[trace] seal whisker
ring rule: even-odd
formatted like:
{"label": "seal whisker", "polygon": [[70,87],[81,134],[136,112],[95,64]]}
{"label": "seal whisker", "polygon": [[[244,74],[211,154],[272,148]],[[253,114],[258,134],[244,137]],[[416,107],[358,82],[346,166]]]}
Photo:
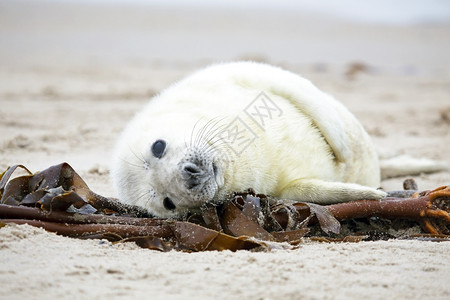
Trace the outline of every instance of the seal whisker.
{"label": "seal whisker", "polygon": [[[200,119],[198,119],[194,125],[194,126],[191,132],[190,142],[189,146],[192,147],[193,143],[193,138],[195,130],[198,124],[202,119],[201,117]],[[197,134],[198,136],[198,131]],[[196,137],[197,139],[197,136]]]}
{"label": "seal whisker", "polygon": [[227,118],[223,117],[219,119],[221,120],[216,120],[218,118],[215,118],[215,123],[205,132],[202,138],[199,142],[197,146],[201,151],[203,151],[207,149],[212,147],[212,144],[215,144],[214,139],[219,138],[215,141],[219,141],[223,139],[217,136],[222,132],[222,128],[226,126],[226,124],[223,124],[219,126],[217,126],[217,124]]}
{"label": "seal whisker", "polygon": [[[193,144],[191,146],[197,145],[199,140],[201,140],[202,137],[204,132],[211,121],[211,120],[209,121],[198,130],[200,131],[197,131]],[[201,120],[202,119],[198,120],[201,121]]]}
{"label": "seal whisker", "polygon": [[198,151],[206,153],[213,153],[215,150],[215,148],[211,146],[214,146],[210,144],[205,142],[198,146]]}
{"label": "seal whisker", "polygon": [[142,199],[146,196],[150,195],[150,191],[145,191],[145,192],[136,198],[136,203]]}
{"label": "seal whisker", "polygon": [[214,146],[221,145],[216,143],[222,142],[224,142],[219,139],[214,141],[212,140],[204,141],[203,143],[199,145],[199,149],[200,151],[204,151],[212,149],[214,149],[213,145]]}
{"label": "seal whisker", "polygon": [[217,148],[226,145],[226,142],[222,139],[218,138],[220,139],[212,140],[208,141],[208,143],[206,143],[206,145],[205,149],[212,148]]}
{"label": "seal whisker", "polygon": [[[201,130],[201,134],[196,138],[194,146],[195,145],[199,145],[200,141],[207,139],[205,138],[217,124],[225,118],[226,117],[222,117],[218,116],[216,117],[211,119],[203,126]],[[219,118],[221,118],[220,120],[216,120]],[[212,123],[215,122],[214,124]]]}
{"label": "seal whisker", "polygon": [[213,159],[222,157],[223,155],[228,156],[228,152],[229,148],[225,143],[220,143],[216,144],[208,145],[201,151],[204,153],[208,155],[212,155],[213,157]]}
{"label": "seal whisker", "polygon": [[205,141],[204,140],[205,147],[202,148],[205,149],[212,148],[219,149],[227,145],[226,141],[221,137],[219,136],[222,131],[221,129],[226,125],[221,125],[215,130],[214,135],[209,138]]}
{"label": "seal whisker", "polygon": [[208,148],[204,150],[204,152],[210,154],[214,154],[214,156],[220,156],[224,154],[229,147],[225,144],[218,144],[213,147],[211,146]]}
{"label": "seal whisker", "polygon": [[120,160],[129,165],[137,168],[141,168],[145,169],[145,166],[144,165],[140,165],[134,164],[124,159],[125,158],[120,158]]}
{"label": "seal whisker", "polygon": [[131,148],[130,146],[129,148],[130,152],[140,161],[144,164],[148,164],[148,163],[145,158],[143,154],[141,152],[141,156],[139,157]]}
{"label": "seal whisker", "polygon": [[218,133],[217,133],[206,141],[209,145],[214,145],[218,143],[222,143],[224,144],[226,143],[224,139],[223,138],[219,136],[220,132]]}
{"label": "seal whisker", "polygon": [[197,133],[196,137],[194,141],[194,146],[199,144],[199,141],[201,141],[203,137],[204,133],[213,120],[214,119],[211,119],[203,126],[202,127]]}
{"label": "seal whisker", "polygon": [[205,134],[204,139],[205,142],[208,142],[218,136],[219,134],[226,125],[227,124],[223,124],[221,125],[216,127],[216,125],[220,122],[226,118],[224,116],[222,119],[217,121],[209,131]]}

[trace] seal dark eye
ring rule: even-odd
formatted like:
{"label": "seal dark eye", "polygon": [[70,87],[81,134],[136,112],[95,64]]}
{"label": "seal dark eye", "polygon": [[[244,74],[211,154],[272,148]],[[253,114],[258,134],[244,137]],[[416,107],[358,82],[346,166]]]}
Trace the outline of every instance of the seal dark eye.
{"label": "seal dark eye", "polygon": [[158,140],[154,142],[151,148],[152,153],[155,157],[160,158],[163,156],[166,146],[166,142],[163,140]]}
{"label": "seal dark eye", "polygon": [[172,200],[170,198],[166,197],[165,199],[164,197],[163,203],[164,207],[168,210],[174,210],[176,207]]}

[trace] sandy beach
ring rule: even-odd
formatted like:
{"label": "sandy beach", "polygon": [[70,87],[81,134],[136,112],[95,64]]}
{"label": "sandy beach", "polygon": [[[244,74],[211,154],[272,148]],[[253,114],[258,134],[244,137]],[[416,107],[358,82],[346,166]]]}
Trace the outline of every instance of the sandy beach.
{"label": "sandy beach", "polygon": [[[211,9],[195,7],[178,8],[137,4],[83,4],[42,2],[0,1],[0,171],[18,162],[34,172],[65,161],[71,164],[93,191],[106,196],[115,196],[109,177],[109,163],[116,138],[133,115],[153,96],[169,85],[196,70],[215,62],[247,59],[268,62],[302,75],[344,103],[357,117],[370,134],[382,157],[402,154],[444,161],[450,166],[450,30],[450,23],[380,24],[342,19],[338,17],[300,11]],[[349,299],[363,297],[369,299],[450,299],[450,243],[399,240],[353,243],[317,243],[305,241],[298,250],[279,250],[266,253],[252,252],[162,253],[139,248],[132,244],[113,245],[107,241],[71,239],[28,226],[11,225],[0,229],[0,299],[46,299],[56,297],[71,299],[117,299],[140,298],[163,299],[300,299]],[[421,190],[450,184],[450,170],[438,173],[413,176]],[[391,178],[381,182],[384,190],[401,189],[404,178]]]}

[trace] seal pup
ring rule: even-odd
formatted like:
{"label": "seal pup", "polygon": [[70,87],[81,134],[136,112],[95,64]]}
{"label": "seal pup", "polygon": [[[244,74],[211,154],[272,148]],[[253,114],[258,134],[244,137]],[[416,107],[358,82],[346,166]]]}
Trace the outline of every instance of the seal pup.
{"label": "seal pup", "polygon": [[309,81],[295,74],[277,67],[254,62],[237,62],[213,65],[197,72],[166,89],[152,99],[132,120],[121,135],[116,146],[112,168],[112,179],[121,202],[146,208],[148,212],[157,217],[176,218],[199,209],[206,203],[218,203],[235,191],[242,191],[252,187],[256,192],[266,194],[282,199],[327,204],[363,199],[379,199],[385,197],[386,193],[377,189],[380,184],[380,170],[377,154],[368,135],[352,113],[331,96],[319,90]]}

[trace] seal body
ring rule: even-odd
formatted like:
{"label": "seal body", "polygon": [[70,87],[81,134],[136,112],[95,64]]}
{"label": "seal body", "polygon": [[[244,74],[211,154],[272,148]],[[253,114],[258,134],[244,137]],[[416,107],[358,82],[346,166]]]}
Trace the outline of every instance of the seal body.
{"label": "seal body", "polygon": [[356,118],[340,103],[332,97],[316,88],[311,82],[293,73],[265,64],[245,62],[214,65],[195,73],[165,90],[149,102],[147,106],[134,117],[120,137],[115,150],[112,176],[120,201],[146,208],[151,214],[161,217],[177,217],[194,210],[209,202],[217,203],[224,200],[230,193],[251,188],[258,192],[288,200],[313,202],[323,204],[335,203],[361,199],[378,199],[384,197],[385,193],[375,189],[381,184],[378,159],[370,138]]}

